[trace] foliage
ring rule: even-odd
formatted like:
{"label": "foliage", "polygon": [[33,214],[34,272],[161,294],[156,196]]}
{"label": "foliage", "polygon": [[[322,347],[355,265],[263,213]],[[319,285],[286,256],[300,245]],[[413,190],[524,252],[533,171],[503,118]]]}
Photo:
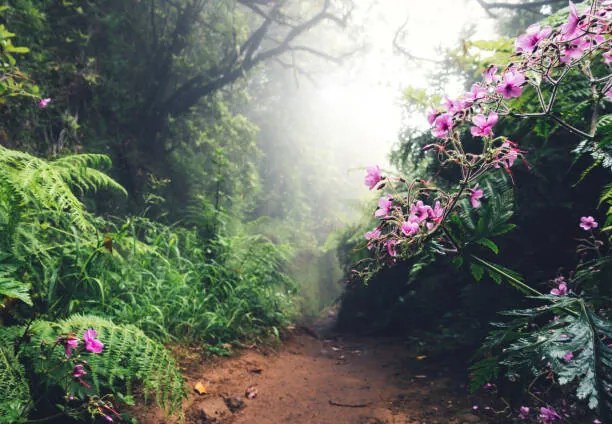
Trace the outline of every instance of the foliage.
{"label": "foliage", "polygon": [[[31,406],[30,390],[25,374],[24,366],[19,361],[13,351],[11,344],[2,337],[2,345],[0,348],[0,422],[5,423],[11,423],[18,422],[22,417],[26,416]],[[5,329],[2,329],[3,334]]]}
{"label": "foliage", "polygon": [[[30,338],[23,354],[32,366],[31,370],[36,376],[41,387],[61,386],[69,369],[58,365],[64,356],[64,352],[57,342],[58,337],[63,334],[82,334],[87,328],[95,328],[100,339],[105,340],[106,345],[102,353],[88,357],[89,374],[96,392],[110,391],[124,400],[129,399],[133,396],[132,389],[134,383],[139,382],[145,397],[154,396],[157,403],[170,413],[180,411],[182,399],[185,395],[183,379],[171,354],[159,343],[152,340],[136,327],[131,325],[116,325],[110,320],[88,315],[74,315],[64,320],[53,322],[39,320],[34,322],[28,331]],[[81,385],[74,381],[69,387],[69,393],[74,394],[88,391]]]}
{"label": "foliage", "polygon": [[572,297],[561,297],[549,295],[537,298],[545,304],[534,308],[506,311],[502,314],[512,317],[512,321],[495,324],[495,330],[487,337],[481,349],[481,353],[485,358],[473,365],[474,377],[471,388],[476,389],[496,376],[500,365],[504,368],[506,375],[515,380],[517,375],[528,373],[538,377],[549,370],[557,375],[559,384],[563,385],[575,383],[576,396],[587,401],[590,408],[596,408],[601,401],[603,411],[609,410],[612,405],[610,395],[612,354],[606,342],[612,335],[612,326],[609,321],[595,313],[583,299]]}
{"label": "foliage", "polygon": [[[366,290],[356,287],[361,278],[386,289],[390,296],[366,289],[377,294],[359,305],[359,309],[389,310],[411,290],[424,291],[440,283],[429,280],[417,285],[407,275],[411,267],[418,267],[424,255],[437,255],[436,267],[444,270],[450,260],[465,271],[453,279],[465,285],[468,272],[478,282],[486,275],[498,284],[503,282],[551,305],[513,311],[523,319],[495,329],[488,340],[498,347],[499,357],[486,355],[472,369],[474,389],[501,375],[500,362],[515,379],[527,384],[523,377],[528,373],[558,377],[558,383],[575,387],[575,396],[566,393],[574,406],[582,399],[604,419],[609,405],[603,400],[609,383],[609,292],[609,238],[598,239],[591,231],[598,226],[593,216],[587,216],[597,202],[609,203],[608,189],[598,193],[609,181],[608,141],[609,101],[612,95],[609,67],[609,4],[596,1],[579,12],[571,5],[568,15],[555,16],[517,38],[512,51],[507,40],[489,43],[475,43],[456,55],[455,64],[460,67],[470,90],[457,98],[444,97],[443,105],[436,105],[427,111],[432,133],[408,128],[394,157],[403,175],[384,174],[377,166],[366,169],[366,186],[381,191],[374,228],[364,234],[367,241],[355,244],[370,251],[351,256],[365,258],[354,263],[349,294]],[[478,312],[468,307],[487,297],[489,289],[481,285],[471,290],[461,289],[471,300],[456,302],[447,313],[458,319]],[[494,65],[488,66],[480,83],[469,78],[484,60],[503,57],[505,53],[514,53],[500,75]],[[591,29],[602,37],[577,49],[577,55],[570,59],[568,36],[589,38]],[[508,309],[507,300],[523,305],[533,300],[506,299],[500,286],[489,308]],[[408,90],[409,110],[422,110],[425,102],[423,93]],[[543,279],[558,275],[550,296],[543,295]],[[428,304],[430,310],[445,305],[445,295]],[[556,314],[556,321],[547,324],[540,315],[548,311]],[[517,187],[511,190],[499,175],[504,171]],[[588,231],[574,250],[577,231]],[[345,295],[345,308],[350,308],[354,299]],[[542,406],[554,400],[535,397]],[[475,333],[469,324],[464,326],[465,335]],[[410,314],[397,315],[396,320],[410,318]],[[559,341],[559,334],[567,334],[568,340]],[[484,312],[479,319],[491,319]],[[490,48],[492,55],[481,54]]]}

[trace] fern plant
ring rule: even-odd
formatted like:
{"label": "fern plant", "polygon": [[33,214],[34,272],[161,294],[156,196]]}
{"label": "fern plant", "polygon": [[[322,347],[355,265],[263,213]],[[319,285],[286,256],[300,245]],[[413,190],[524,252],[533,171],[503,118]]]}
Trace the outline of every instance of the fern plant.
{"label": "fern plant", "polygon": [[12,346],[12,342],[18,333],[15,331],[17,327],[8,329],[4,328],[0,328],[0,423],[16,423],[25,418],[32,404],[30,394],[29,386],[23,365],[13,351]]}
{"label": "fern plant", "polygon": [[[109,320],[89,315],[74,315],[60,322],[35,321],[29,330],[30,340],[22,353],[32,365],[34,373],[47,386],[63,386],[70,369],[66,370],[60,366],[64,357],[64,351],[57,343],[58,336],[65,334],[82,334],[87,328],[95,328],[100,340],[104,340],[105,348],[101,354],[88,357],[88,362],[91,370],[89,374],[96,392],[110,391],[129,402],[132,398],[134,382],[138,382],[142,387],[145,400],[153,395],[157,404],[169,413],[181,412],[181,401],[185,397],[184,381],[171,354],[159,343],[152,340],[137,328],[131,325],[118,325]],[[75,381],[69,389],[76,393],[86,390]]]}
{"label": "fern plant", "polygon": [[[0,260],[3,269],[0,273],[0,295],[4,299],[18,299],[31,306],[30,288],[33,284],[39,295],[54,292],[48,289],[53,283],[53,270],[57,271],[57,257],[64,256],[61,247],[67,242],[74,243],[78,232],[86,234],[95,232],[93,221],[79,198],[83,192],[107,187],[125,193],[124,189],[111,178],[94,167],[107,166],[110,162],[106,156],[88,154],[67,156],[53,160],[41,159],[26,153],[8,149],[0,146],[0,235]],[[52,255],[59,250],[60,255]]]}
{"label": "fern plant", "polygon": [[[472,366],[472,389],[476,389],[497,376],[501,365],[508,377],[513,378],[518,375],[530,373],[537,377],[547,368],[557,376],[560,385],[575,384],[575,393],[578,398],[586,401],[591,409],[598,408],[603,416],[609,413],[612,403],[612,350],[608,345],[612,337],[612,322],[594,312],[583,299],[574,297],[562,297],[548,295],[535,298],[547,303],[534,308],[505,311],[503,314],[513,318],[508,322],[494,324],[496,329],[491,332],[480,351],[483,358]],[[535,330],[536,323],[540,323]]]}
{"label": "fern plant", "polygon": [[[76,189],[80,192],[105,188],[117,190],[127,195],[124,188],[107,175],[94,168],[110,165],[110,160],[106,155],[90,154],[71,155],[48,161],[23,152],[8,149],[0,146],[0,189],[3,195],[3,209],[9,220],[7,224],[15,223],[15,219],[22,219],[33,218],[42,211],[49,210],[59,213],[69,218],[70,222],[82,231],[93,230],[92,225],[86,215],[85,208],[74,192]],[[18,213],[25,216],[14,216]]]}

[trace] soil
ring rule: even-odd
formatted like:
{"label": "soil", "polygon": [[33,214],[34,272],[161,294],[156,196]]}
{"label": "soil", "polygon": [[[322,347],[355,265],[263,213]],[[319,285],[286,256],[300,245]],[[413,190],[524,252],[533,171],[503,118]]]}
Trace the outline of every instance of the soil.
{"label": "soil", "polygon": [[[186,424],[218,423],[223,424],[401,424],[433,424],[492,423],[491,410],[473,409],[474,403],[480,400],[468,397],[465,382],[465,362],[454,357],[432,359],[418,353],[417,349],[396,338],[377,338],[327,334],[320,337],[321,329],[312,327],[293,330],[277,350],[265,349],[253,346],[230,358],[218,358],[212,361],[186,361],[186,378],[190,393],[184,404]],[[148,409],[137,412],[138,421],[142,423],[172,423],[157,409]]]}

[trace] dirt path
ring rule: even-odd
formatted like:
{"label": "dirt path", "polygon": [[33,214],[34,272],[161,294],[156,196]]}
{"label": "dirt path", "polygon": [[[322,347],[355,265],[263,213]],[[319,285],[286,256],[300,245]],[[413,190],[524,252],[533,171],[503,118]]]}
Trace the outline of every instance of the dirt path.
{"label": "dirt path", "polygon": [[[464,362],[453,363],[452,357],[445,363],[420,356],[400,341],[392,339],[341,337],[318,339],[303,331],[293,333],[277,352],[248,349],[236,357],[216,360],[212,363],[192,364],[187,371],[187,380],[191,392],[185,406],[187,423],[278,424],[289,423],[302,424],[376,424],[389,423],[432,424],[487,423],[486,419],[472,411],[472,404],[453,369],[465,369]],[[140,423],[164,423],[163,419],[153,410],[139,416]],[[199,395],[194,389],[197,383],[201,383],[207,393]],[[251,400],[246,392],[254,396]]]}

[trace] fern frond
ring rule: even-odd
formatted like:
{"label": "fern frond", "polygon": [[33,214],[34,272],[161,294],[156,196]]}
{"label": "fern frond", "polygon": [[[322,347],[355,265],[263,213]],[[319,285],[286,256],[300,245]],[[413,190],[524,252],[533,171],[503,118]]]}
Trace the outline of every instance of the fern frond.
{"label": "fern frond", "polygon": [[131,395],[132,385],[136,382],[141,383],[145,397],[154,396],[157,404],[170,414],[180,412],[182,401],[185,395],[183,378],[173,358],[164,346],[146,336],[140,329],[131,325],[118,325],[109,320],[95,316],[85,315],[74,315],[60,322],[35,321],[30,328],[31,340],[26,351],[35,368],[35,372],[50,379],[54,378],[48,371],[49,367],[55,366],[62,359],[63,349],[55,349],[50,359],[41,359],[41,348],[54,346],[59,335],[68,333],[81,334],[88,328],[93,328],[97,331],[99,339],[105,343],[103,353],[87,357],[92,371],[88,374],[97,390],[108,389],[116,393]]}
{"label": "fern frond", "polygon": [[77,155],[72,155],[50,161],[35,157],[26,153],[13,150],[0,146],[0,185],[6,186],[5,190],[15,196],[20,205],[55,211],[66,215],[75,226],[81,230],[91,230],[92,226],[87,218],[83,205],[73,190],[77,189],[81,191],[109,188],[127,194],[123,188],[114,180],[94,167],[109,164],[109,159],[102,155],[89,154]]}
{"label": "fern frond", "polygon": [[8,333],[4,328],[0,328],[0,340],[2,343],[0,346],[0,423],[15,423],[23,421],[27,416],[28,411],[31,407],[31,401],[28,381],[26,380],[23,366],[13,352],[12,343],[5,343],[8,339],[12,339],[15,334],[9,330],[11,337],[6,337]]}

